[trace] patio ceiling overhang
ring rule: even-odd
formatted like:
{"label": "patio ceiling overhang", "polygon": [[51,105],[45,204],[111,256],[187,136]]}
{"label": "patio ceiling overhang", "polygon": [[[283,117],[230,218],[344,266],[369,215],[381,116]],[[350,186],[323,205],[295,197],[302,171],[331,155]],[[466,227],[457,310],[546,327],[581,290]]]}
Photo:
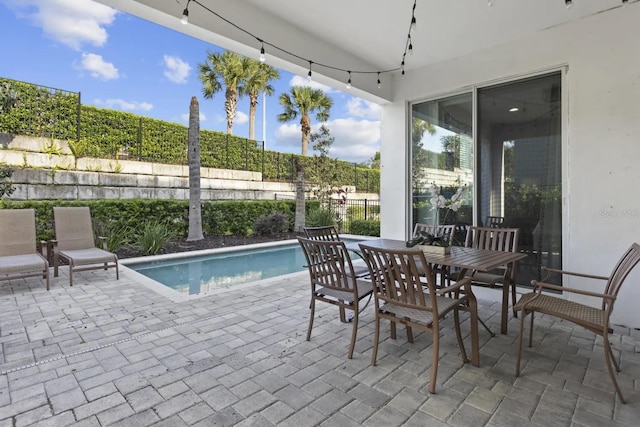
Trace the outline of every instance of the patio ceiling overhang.
{"label": "patio ceiling overhang", "polygon": [[[258,57],[261,45],[257,38],[304,58],[300,59],[273,48],[265,47],[269,64],[306,77],[310,61],[330,65],[340,70],[313,65],[314,80],[342,90],[349,76],[344,70],[360,70],[372,74],[352,74],[353,94],[374,102],[383,103],[394,100],[393,80],[400,77],[399,71],[381,74],[382,86],[378,88],[376,71],[399,68],[406,45],[414,0],[330,0],[314,1],[272,0],[192,0],[189,4],[189,25],[179,22],[188,0],[96,0],[101,3],[249,57]],[[494,0],[491,7],[486,0],[451,1],[447,0],[418,0],[415,12],[417,28],[412,34],[414,53],[406,58],[405,71],[409,73],[436,63],[513,41],[530,34],[624,6],[621,0],[580,0],[567,10],[564,0],[538,0],[532,1]],[[224,21],[214,14],[219,15],[235,25]]]}

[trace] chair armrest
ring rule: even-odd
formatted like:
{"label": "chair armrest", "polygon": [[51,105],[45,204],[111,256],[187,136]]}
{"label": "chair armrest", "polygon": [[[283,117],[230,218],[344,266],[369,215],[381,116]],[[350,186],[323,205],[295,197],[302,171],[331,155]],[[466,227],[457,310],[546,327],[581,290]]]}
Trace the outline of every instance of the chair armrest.
{"label": "chair armrest", "polygon": [[[438,288],[435,292],[439,295],[443,295],[450,292],[459,291],[460,288],[464,286],[466,291],[470,290],[470,286],[472,282],[471,278],[467,277],[464,278],[459,280],[453,285],[448,286],[446,287]],[[469,288],[468,290],[465,288]]]}
{"label": "chair armrest", "polygon": [[59,254],[58,241],[54,239],[53,239],[48,242],[52,245],[51,246],[53,253],[53,255],[54,277],[58,277],[59,259]]}
{"label": "chair armrest", "polygon": [[41,251],[42,255],[45,259],[49,260],[48,247],[48,242],[44,240],[41,240],[40,243],[41,247]]}
{"label": "chair armrest", "polygon": [[602,298],[611,300],[615,300],[617,298],[615,296],[606,294],[589,291],[573,288],[562,286],[555,285],[543,282],[538,282],[534,280],[530,283],[538,290],[538,293],[542,292],[543,289],[549,290],[553,290],[565,292],[569,292],[593,297]]}
{"label": "chair armrest", "polygon": [[102,236],[98,236],[99,241],[100,239],[101,245],[103,250],[107,251],[107,237]]}
{"label": "chair armrest", "polygon": [[595,279],[605,280],[609,280],[609,277],[588,274],[568,271],[564,270],[561,270],[549,267],[543,267],[543,270],[547,271],[547,276],[546,274],[545,279],[549,277],[550,274],[555,273],[559,274],[576,276],[581,277]]}

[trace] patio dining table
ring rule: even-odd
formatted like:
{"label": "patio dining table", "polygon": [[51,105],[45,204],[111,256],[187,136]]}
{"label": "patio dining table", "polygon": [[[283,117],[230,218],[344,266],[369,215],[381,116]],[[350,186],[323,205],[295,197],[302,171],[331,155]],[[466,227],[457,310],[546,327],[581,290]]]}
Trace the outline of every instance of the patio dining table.
{"label": "patio dining table", "polygon": [[[499,251],[464,247],[453,246],[448,254],[425,253],[425,257],[427,261],[435,265],[454,267],[461,269],[461,276],[468,270],[473,272],[477,271],[486,272],[512,263],[527,257],[525,253]],[[365,245],[385,249],[398,249],[407,250],[406,242],[399,240],[383,238],[346,243],[347,249],[357,253],[361,253],[359,245],[361,243]],[[501,334],[507,334],[508,310],[508,294],[511,283],[508,269],[504,276],[502,305],[501,316]]]}

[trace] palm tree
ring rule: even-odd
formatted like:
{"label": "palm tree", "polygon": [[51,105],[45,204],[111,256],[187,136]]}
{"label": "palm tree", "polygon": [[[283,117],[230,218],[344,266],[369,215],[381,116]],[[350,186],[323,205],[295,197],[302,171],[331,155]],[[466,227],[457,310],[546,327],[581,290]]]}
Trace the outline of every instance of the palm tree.
{"label": "palm tree", "polygon": [[285,122],[295,119],[300,116],[302,152],[302,155],[307,156],[308,140],[311,129],[309,114],[316,112],[316,120],[323,122],[329,120],[330,109],[333,103],[332,99],[325,94],[321,89],[313,89],[307,86],[295,86],[291,88],[290,94],[284,93],[280,96],[279,101],[284,108],[284,112],[278,115],[278,121]]}
{"label": "palm tree", "polygon": [[227,133],[232,133],[233,125],[233,121],[237,111],[237,103],[238,95],[244,92],[243,86],[249,75],[252,60],[229,51],[221,53],[215,53],[208,50],[206,62],[198,64],[199,72],[199,78],[203,85],[202,91],[205,99],[211,99],[222,87],[222,83],[226,87],[225,94],[225,109],[227,121]]}
{"label": "palm tree", "polygon": [[241,87],[240,96],[248,95],[250,101],[249,120],[249,139],[255,140],[255,119],[256,107],[258,103],[258,95],[263,92],[270,96],[274,94],[274,88],[269,82],[279,79],[280,75],[277,69],[273,67],[255,60],[250,60],[251,66],[249,70],[249,75],[247,79]]}

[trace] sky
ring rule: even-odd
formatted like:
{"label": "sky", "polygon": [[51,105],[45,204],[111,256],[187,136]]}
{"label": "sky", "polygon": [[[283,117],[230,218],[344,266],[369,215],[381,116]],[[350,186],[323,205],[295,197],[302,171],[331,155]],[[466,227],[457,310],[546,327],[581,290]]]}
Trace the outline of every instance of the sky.
{"label": "sky", "polygon": [[[187,125],[190,98],[197,95],[200,107],[201,128],[226,132],[226,117],[224,111],[224,88],[209,100],[204,99],[197,71],[198,65],[206,60],[207,51],[222,52],[221,48],[89,0],[0,0],[0,77],[81,93],[82,104],[123,111]],[[266,99],[266,147],[270,150],[299,154],[301,150],[299,119],[285,123],[278,122],[276,116],[284,111],[277,100],[294,85],[310,85],[324,90],[333,100],[328,128],[335,139],[329,155],[347,161],[359,163],[367,161],[380,149],[380,106],[349,94],[347,90],[336,90],[279,69],[281,78],[273,84],[276,93]],[[248,137],[248,97],[238,101],[238,112],[234,120],[233,135]],[[256,115],[255,138],[263,140],[262,108],[259,104]],[[313,130],[321,126],[312,115]]]}

